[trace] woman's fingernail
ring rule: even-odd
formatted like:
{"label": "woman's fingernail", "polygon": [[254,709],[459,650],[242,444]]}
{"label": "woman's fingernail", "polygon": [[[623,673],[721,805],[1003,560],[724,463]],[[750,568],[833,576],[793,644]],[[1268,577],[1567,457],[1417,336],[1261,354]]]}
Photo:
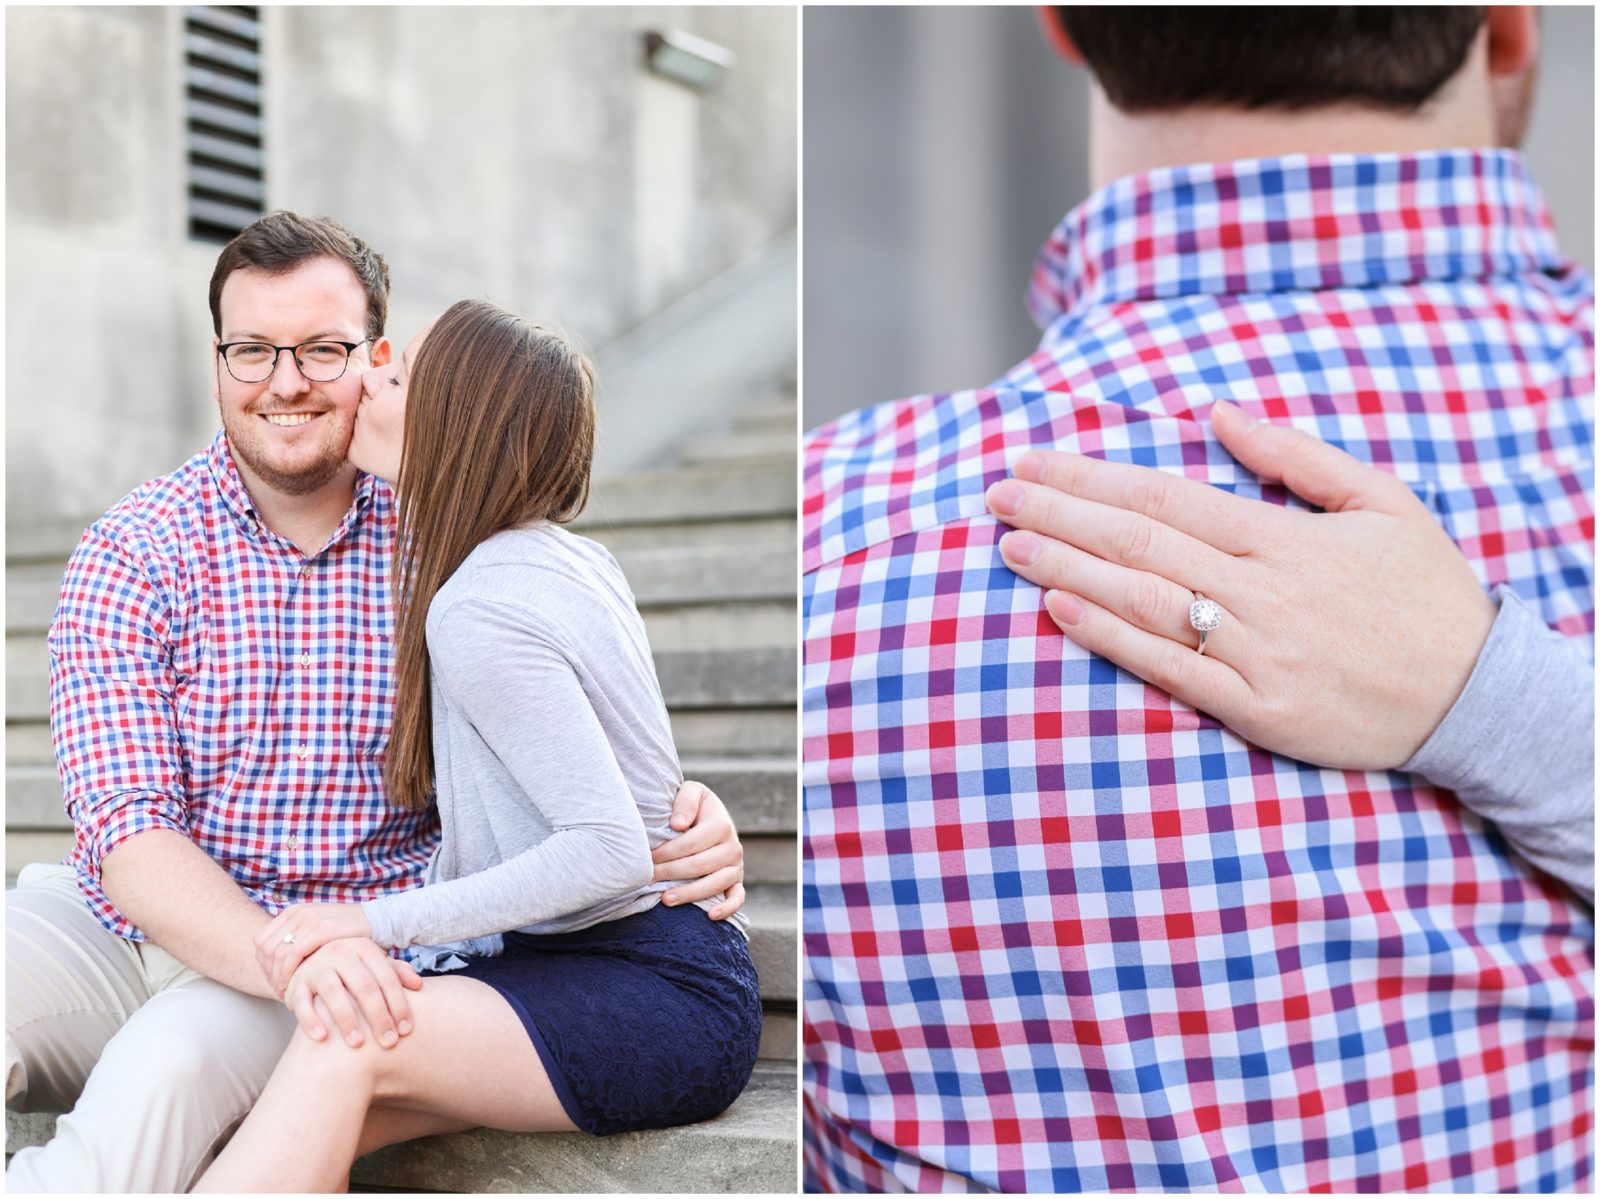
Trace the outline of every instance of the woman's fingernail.
{"label": "woman's fingernail", "polygon": [[663,901],[666,905],[670,906],[676,903],[678,898],[676,893],[670,892],[664,895]]}
{"label": "woman's fingernail", "polygon": [[1057,621],[1068,626],[1076,626],[1082,619],[1084,611],[1081,605],[1070,596],[1060,591],[1051,591],[1046,594],[1045,600],[1047,608]]}
{"label": "woman's fingernail", "polygon": [[412,1026],[410,1020],[403,1020],[399,1022],[398,1028],[401,1035],[408,1035],[412,1030]]}
{"label": "woman's fingernail", "polygon": [[1229,410],[1235,414],[1235,419],[1246,428],[1253,426],[1256,422],[1243,409],[1230,401],[1223,400],[1216,403],[1213,407]]}
{"label": "woman's fingernail", "polygon": [[311,1034],[314,1039],[321,1040],[326,1037],[326,1030],[320,1026],[314,1026]]}
{"label": "woman's fingernail", "polygon": [[986,497],[990,508],[998,514],[1008,516],[1014,516],[1022,509],[1025,497],[1022,488],[1009,481],[1002,481],[990,486]]}
{"label": "woman's fingernail", "polygon": [[1042,545],[1036,537],[1027,532],[1013,531],[1002,537],[999,544],[1002,555],[1008,560],[1024,567],[1033,565],[1041,557]]}
{"label": "woman's fingernail", "polygon": [[1034,452],[1028,452],[1021,456],[1013,466],[1013,474],[1017,477],[1033,483],[1044,484],[1046,477],[1046,464],[1042,455]]}
{"label": "woman's fingernail", "polygon": [[382,1036],[382,1043],[386,1046],[392,1046],[397,1043],[398,1037],[394,1031],[386,1031]]}

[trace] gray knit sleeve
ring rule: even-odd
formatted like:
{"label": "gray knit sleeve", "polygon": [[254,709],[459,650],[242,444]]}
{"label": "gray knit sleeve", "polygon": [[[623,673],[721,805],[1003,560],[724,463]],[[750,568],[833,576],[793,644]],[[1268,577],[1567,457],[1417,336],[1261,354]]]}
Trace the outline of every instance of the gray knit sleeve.
{"label": "gray knit sleeve", "polygon": [[1595,814],[1595,673],[1579,644],[1547,627],[1507,586],[1495,591],[1501,608],[1464,691],[1426,743],[1402,768],[1454,792],[1467,808],[1496,824],[1519,854],[1593,902]]}
{"label": "gray knit sleeve", "polygon": [[[471,725],[477,753],[448,765],[455,787],[471,789],[482,815],[482,826],[458,831],[473,840],[472,856],[485,860],[519,839],[535,811],[551,834],[523,851],[472,875],[366,901],[362,906],[380,946],[437,945],[540,923],[614,898],[649,883],[653,869],[648,838],[616,756],[574,668],[560,648],[551,643],[533,610],[473,599],[452,604],[430,635],[436,703],[447,702]],[[456,752],[435,739],[435,755]],[[516,785],[501,786],[506,773]]]}

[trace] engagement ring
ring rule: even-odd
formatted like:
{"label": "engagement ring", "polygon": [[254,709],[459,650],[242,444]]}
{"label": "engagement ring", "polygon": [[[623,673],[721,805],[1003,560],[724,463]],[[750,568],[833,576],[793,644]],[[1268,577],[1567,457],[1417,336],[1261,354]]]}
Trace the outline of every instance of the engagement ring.
{"label": "engagement ring", "polygon": [[1197,592],[1189,611],[1189,622],[1191,627],[1201,634],[1197,652],[1203,656],[1205,652],[1207,638],[1210,632],[1219,628],[1222,622],[1222,609],[1217,603],[1204,597],[1201,593]]}
{"label": "engagement ring", "polygon": [[295,934],[291,931],[284,934],[282,940],[283,944],[293,944],[295,940]]}

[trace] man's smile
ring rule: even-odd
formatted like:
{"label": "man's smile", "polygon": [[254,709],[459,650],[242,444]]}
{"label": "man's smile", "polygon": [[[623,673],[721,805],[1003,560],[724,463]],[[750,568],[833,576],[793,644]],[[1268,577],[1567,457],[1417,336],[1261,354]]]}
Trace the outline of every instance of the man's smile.
{"label": "man's smile", "polygon": [[301,426],[324,414],[321,413],[292,413],[288,414],[270,413],[258,414],[269,423],[277,427],[287,428]]}

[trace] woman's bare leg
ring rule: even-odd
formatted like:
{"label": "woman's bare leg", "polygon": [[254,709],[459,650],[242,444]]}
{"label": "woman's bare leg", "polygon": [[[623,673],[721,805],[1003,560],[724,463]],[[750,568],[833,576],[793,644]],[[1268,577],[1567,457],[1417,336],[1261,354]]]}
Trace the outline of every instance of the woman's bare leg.
{"label": "woman's bare leg", "polygon": [[357,1049],[333,1037],[319,1043],[297,1032],[251,1115],[199,1182],[195,1191],[328,1192],[345,1184],[373,1103],[448,1118],[469,1127],[483,1125],[514,1131],[569,1130],[573,1128],[518,1017],[496,991],[475,979],[429,978],[421,991],[409,995],[415,1030],[389,1050],[369,1038]]}
{"label": "woman's bare leg", "polygon": [[482,1125],[424,1111],[375,1103],[369,1110],[359,1139],[355,1157],[359,1158],[384,1147],[421,1137],[467,1131]]}

